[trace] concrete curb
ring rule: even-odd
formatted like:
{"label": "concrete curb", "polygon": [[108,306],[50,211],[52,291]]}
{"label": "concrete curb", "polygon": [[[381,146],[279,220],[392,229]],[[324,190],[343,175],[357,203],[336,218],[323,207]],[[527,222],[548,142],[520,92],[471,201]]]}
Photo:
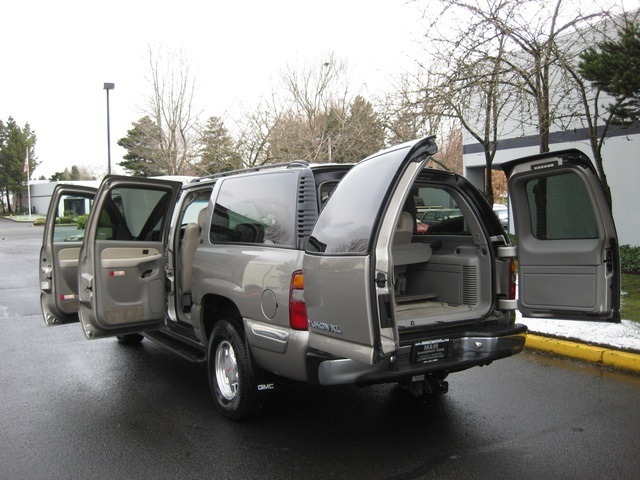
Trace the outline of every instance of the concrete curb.
{"label": "concrete curb", "polygon": [[532,334],[527,334],[525,348],[572,358],[587,362],[596,363],[613,368],[638,373],[640,373],[640,354],[632,353],[609,348],[590,345],[549,337]]}

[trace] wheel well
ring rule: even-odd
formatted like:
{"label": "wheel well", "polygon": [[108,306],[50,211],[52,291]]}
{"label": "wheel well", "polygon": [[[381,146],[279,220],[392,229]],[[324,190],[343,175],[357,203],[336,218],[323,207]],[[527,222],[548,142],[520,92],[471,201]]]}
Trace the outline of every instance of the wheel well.
{"label": "wheel well", "polygon": [[223,319],[235,323],[240,332],[244,331],[239,310],[235,303],[229,299],[225,297],[217,295],[208,295],[204,297],[202,305],[202,324],[207,340],[210,338],[212,330],[217,322]]}

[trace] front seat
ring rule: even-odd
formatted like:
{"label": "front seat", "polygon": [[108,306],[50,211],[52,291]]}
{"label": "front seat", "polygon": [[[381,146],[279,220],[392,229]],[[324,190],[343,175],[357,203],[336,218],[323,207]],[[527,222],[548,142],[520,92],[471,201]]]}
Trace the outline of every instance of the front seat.
{"label": "front seat", "polygon": [[193,262],[196,250],[199,242],[200,236],[204,222],[206,213],[206,207],[199,212],[197,224],[192,222],[186,225],[182,242],[180,253],[180,290],[183,297],[183,305],[190,305],[191,301],[190,297],[192,284]]}

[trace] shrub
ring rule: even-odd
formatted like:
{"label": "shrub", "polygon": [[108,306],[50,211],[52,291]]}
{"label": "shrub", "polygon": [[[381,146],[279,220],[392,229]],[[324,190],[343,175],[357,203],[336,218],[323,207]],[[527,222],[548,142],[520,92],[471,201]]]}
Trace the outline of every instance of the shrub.
{"label": "shrub", "polygon": [[75,221],[73,217],[68,216],[64,216],[59,218],[59,223],[62,224],[71,224],[75,223]]}
{"label": "shrub", "polygon": [[640,247],[632,247],[629,245],[622,245],[620,248],[620,252],[621,268],[623,273],[627,273],[640,274]]}
{"label": "shrub", "polygon": [[46,220],[46,218],[42,217],[41,217],[34,219],[33,224],[33,225],[38,226],[42,226],[45,224]]}
{"label": "shrub", "polygon": [[76,220],[77,220],[78,229],[80,230],[84,230],[86,227],[89,215],[87,214],[83,215],[78,216]]}

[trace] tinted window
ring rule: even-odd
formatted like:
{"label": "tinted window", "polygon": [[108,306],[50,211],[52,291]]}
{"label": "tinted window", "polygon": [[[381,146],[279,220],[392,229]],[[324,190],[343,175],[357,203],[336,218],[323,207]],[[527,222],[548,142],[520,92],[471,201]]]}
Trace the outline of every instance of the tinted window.
{"label": "tinted window", "polygon": [[336,187],[339,181],[332,181],[330,182],[326,182],[321,185],[319,189],[320,209],[322,210],[328,201]]}
{"label": "tinted window", "polygon": [[452,195],[445,189],[432,186],[414,186],[413,197],[418,214],[417,218],[422,222],[428,225],[426,234],[452,235],[470,235],[467,225],[462,213]]}
{"label": "tinted window", "polygon": [[202,191],[198,191],[190,193],[183,206],[184,212],[181,223],[183,225],[190,223],[198,223],[200,214],[202,210],[207,208],[209,199],[211,195],[211,189],[207,189]]}
{"label": "tinted window", "polygon": [[211,227],[210,238],[213,243],[260,243],[290,246],[295,246],[296,191],[297,185],[297,172],[280,171],[244,177],[228,178],[224,179],[216,201]]}
{"label": "tinted window", "polygon": [[535,238],[552,240],[563,239],[577,239],[598,238],[598,231],[591,200],[584,184],[580,177],[574,173],[567,173],[528,181],[526,185],[526,192],[532,232]]}
{"label": "tinted window", "polygon": [[331,200],[327,202],[314,229],[313,236],[310,240],[306,250],[340,254],[366,254],[369,248],[373,231],[379,220],[382,207],[387,198],[389,187],[409,149],[403,148],[367,160],[358,164],[340,181],[332,195]]}
{"label": "tinted window", "polygon": [[93,194],[88,194],[75,193],[67,195],[62,195],[55,215],[55,221],[53,229],[53,243],[83,241],[86,224],[89,213],[93,205]]}
{"label": "tinted window", "polygon": [[98,226],[98,240],[107,238],[121,240],[157,241],[161,239],[161,233],[166,220],[169,200],[171,196],[169,191],[145,188],[119,187],[111,190],[103,205],[100,214]]}

